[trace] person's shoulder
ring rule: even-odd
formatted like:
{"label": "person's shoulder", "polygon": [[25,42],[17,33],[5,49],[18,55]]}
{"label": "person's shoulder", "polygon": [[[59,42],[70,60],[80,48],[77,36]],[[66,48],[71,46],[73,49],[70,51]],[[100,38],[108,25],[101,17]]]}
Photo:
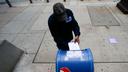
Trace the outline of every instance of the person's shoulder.
{"label": "person's shoulder", "polygon": [[70,9],[66,9],[67,12],[72,12],[72,10]]}
{"label": "person's shoulder", "polygon": [[66,12],[69,14],[73,15],[73,13],[71,9],[66,9]]}
{"label": "person's shoulder", "polygon": [[48,22],[48,24],[52,24],[54,20],[54,15],[52,13],[49,17]]}
{"label": "person's shoulder", "polygon": [[49,17],[49,20],[53,20],[54,19],[54,15],[52,13]]}

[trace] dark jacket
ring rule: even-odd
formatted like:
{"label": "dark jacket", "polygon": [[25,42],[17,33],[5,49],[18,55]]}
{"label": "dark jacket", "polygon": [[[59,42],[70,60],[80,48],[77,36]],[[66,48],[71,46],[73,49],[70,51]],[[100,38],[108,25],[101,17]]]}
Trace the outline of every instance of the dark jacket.
{"label": "dark jacket", "polygon": [[48,24],[50,31],[53,37],[55,42],[58,44],[64,44],[70,42],[73,38],[72,30],[74,32],[75,36],[80,35],[80,29],[77,22],[74,17],[72,11],[68,9],[66,9],[66,12],[68,17],[66,21],[61,22],[57,21],[57,19],[55,15],[53,14],[49,17]]}

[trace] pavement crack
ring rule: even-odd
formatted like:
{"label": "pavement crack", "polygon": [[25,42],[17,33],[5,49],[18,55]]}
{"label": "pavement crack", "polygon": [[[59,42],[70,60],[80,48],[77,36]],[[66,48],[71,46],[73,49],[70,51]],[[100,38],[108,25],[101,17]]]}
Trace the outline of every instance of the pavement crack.
{"label": "pavement crack", "polygon": [[45,35],[47,31],[45,31],[42,39],[37,51],[32,62],[33,64],[39,51],[42,43],[44,39]]}

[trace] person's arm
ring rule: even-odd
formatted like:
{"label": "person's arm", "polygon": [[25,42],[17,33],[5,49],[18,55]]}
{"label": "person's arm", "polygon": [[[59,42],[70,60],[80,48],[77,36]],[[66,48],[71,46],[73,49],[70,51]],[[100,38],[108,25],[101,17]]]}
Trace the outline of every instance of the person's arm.
{"label": "person's arm", "polygon": [[72,28],[75,35],[74,41],[80,43],[80,38],[79,40],[80,32],[80,28],[76,20],[75,19],[73,14],[71,10],[70,11],[72,18]]}
{"label": "person's arm", "polygon": [[51,35],[52,35],[55,42],[60,42],[61,40],[60,36],[59,38],[57,34],[58,32],[54,29],[56,29],[55,25],[54,27],[55,23],[53,20],[53,17],[51,16],[48,21],[49,31],[50,29]]}
{"label": "person's arm", "polygon": [[52,19],[54,17],[50,16],[48,20],[48,26],[52,36],[53,36],[54,39],[55,35],[55,30],[53,24],[54,26],[53,22],[54,23]]}
{"label": "person's arm", "polygon": [[75,38],[76,36],[80,36],[80,29],[76,20],[74,18],[73,22],[73,26],[72,24],[74,35],[75,33]]}
{"label": "person's arm", "polygon": [[80,38],[79,40],[80,33],[80,29],[78,25],[78,24],[74,18],[73,29],[73,31],[75,35],[74,42],[78,42],[79,45],[80,42]]}

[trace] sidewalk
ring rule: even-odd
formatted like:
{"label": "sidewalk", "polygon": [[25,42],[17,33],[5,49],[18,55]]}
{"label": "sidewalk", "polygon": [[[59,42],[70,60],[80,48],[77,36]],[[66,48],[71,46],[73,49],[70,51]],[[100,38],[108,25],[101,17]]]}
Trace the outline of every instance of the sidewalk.
{"label": "sidewalk", "polygon": [[[90,0],[86,1],[72,1],[70,0],[63,4],[68,8],[70,8],[73,12],[75,17],[79,24],[81,30],[81,34],[80,39],[81,40],[80,47],[81,49],[90,48],[91,48],[94,57],[95,67],[95,72],[127,72],[128,70],[128,44],[127,46],[128,40],[128,15],[125,15],[120,12],[116,7],[116,2],[103,0],[101,2],[99,1]],[[5,6],[1,7],[0,8],[0,40],[6,39],[7,40],[19,48],[25,51],[25,52],[15,68],[14,72],[55,72],[55,57],[57,49],[52,37],[49,31],[47,24],[48,17],[52,14],[52,7],[55,2],[53,2],[47,3],[43,2],[41,3],[37,3],[25,5],[20,4],[20,6],[16,6],[12,8],[9,8]],[[19,4],[14,4],[17,5]]]}

